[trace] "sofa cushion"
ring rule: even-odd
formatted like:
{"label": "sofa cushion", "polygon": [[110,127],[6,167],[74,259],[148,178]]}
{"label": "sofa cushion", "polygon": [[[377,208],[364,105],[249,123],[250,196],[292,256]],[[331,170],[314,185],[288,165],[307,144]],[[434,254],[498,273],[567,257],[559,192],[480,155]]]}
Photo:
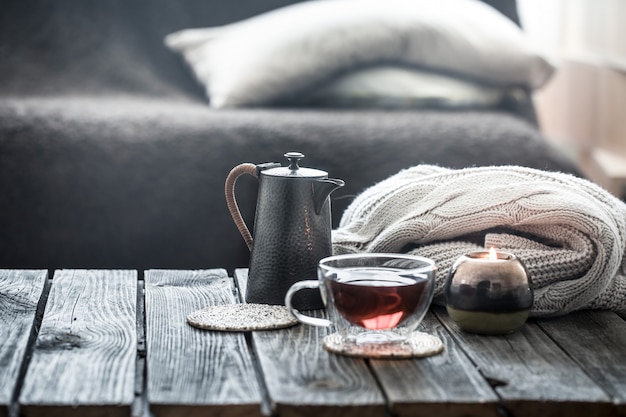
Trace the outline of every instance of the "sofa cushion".
{"label": "sofa cushion", "polygon": [[376,0],[314,0],[285,7],[224,26],[198,29],[186,29],[166,36],[166,44],[173,50],[181,53],[198,80],[206,89],[212,107],[219,108],[288,103],[299,96],[353,70],[383,63],[436,70],[494,85],[539,87],[551,76],[553,67],[547,58],[531,45],[520,29],[511,21],[484,3],[473,0],[390,0],[383,2]]}
{"label": "sofa cushion", "polygon": [[338,107],[405,109],[438,108],[444,109],[485,108],[497,107],[506,93],[514,90],[506,88],[485,85],[434,72],[411,68],[388,65],[382,65],[356,70],[338,78],[327,85],[297,100],[303,105]]}

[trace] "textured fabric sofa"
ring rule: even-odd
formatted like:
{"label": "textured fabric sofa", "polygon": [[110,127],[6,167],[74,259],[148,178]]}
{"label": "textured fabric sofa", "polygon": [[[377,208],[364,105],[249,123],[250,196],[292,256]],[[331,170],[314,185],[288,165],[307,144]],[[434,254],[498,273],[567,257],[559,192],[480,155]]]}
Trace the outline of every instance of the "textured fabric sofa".
{"label": "textured fabric sofa", "polygon": [[[334,224],[353,196],[365,188],[405,168],[422,163],[453,167],[511,164],[578,174],[577,167],[544,140],[536,125],[528,96],[505,97],[495,108],[451,110],[439,109],[362,109],[283,106],[211,110],[202,89],[195,81],[181,59],[163,45],[165,35],[181,29],[225,24],[292,3],[288,0],[240,0],[236,2],[184,0],[84,1],[6,0],[0,14],[0,268],[173,268],[246,267],[249,254],[229,216],[223,195],[223,182],[230,169],[241,162],[284,162],[283,153],[296,150],[306,155],[301,165],[324,169],[347,185],[332,195]],[[253,222],[256,186],[253,179],[238,182],[238,198],[245,218]],[[507,16],[517,22],[515,1],[491,1]]]}

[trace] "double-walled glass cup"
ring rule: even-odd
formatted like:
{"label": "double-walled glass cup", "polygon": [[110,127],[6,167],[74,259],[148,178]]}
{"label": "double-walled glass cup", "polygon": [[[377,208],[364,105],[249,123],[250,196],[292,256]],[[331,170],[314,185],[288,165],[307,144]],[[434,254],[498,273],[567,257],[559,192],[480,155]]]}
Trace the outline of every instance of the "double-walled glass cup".
{"label": "double-walled glass cup", "polygon": [[[331,256],[323,259],[318,264],[318,280],[307,280],[298,282],[291,286],[286,295],[285,304],[289,310],[300,322],[315,326],[333,326],[346,344],[403,343],[418,326],[429,308],[434,294],[436,266],[434,261],[425,257],[397,254],[366,253]],[[292,307],[292,298],[297,291],[311,288],[319,288],[329,319],[313,317],[301,313]]]}

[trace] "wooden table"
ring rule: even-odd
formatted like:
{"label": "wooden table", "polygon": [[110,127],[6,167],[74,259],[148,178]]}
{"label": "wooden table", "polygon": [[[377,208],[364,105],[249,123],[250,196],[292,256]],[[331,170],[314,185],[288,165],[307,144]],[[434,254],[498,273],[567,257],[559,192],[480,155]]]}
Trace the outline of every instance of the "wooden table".
{"label": "wooden table", "polygon": [[440,336],[446,345],[443,354],[424,359],[406,360],[360,360],[329,354],[320,345],[327,330],[299,325],[286,330],[245,333],[210,332],[193,328],[184,321],[187,314],[208,305],[239,302],[246,282],[246,270],[237,270],[233,279],[223,270],[188,271],[56,270],[51,278],[46,270],[0,270],[0,416],[118,416],[253,416],[258,415],[295,416],[624,416],[626,412],[626,320],[613,312],[580,312],[556,319],[532,320],[513,335],[497,337],[476,336],[459,331],[442,308],[433,308],[423,323],[423,330]]}

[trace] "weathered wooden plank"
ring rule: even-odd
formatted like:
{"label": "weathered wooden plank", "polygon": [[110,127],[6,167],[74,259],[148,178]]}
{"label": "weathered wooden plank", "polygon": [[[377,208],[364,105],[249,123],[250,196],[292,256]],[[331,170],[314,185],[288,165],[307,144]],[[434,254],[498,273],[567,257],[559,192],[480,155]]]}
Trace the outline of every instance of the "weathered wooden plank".
{"label": "weathered wooden plank", "polygon": [[[322,346],[323,337],[329,333],[329,329],[300,325],[277,331],[263,331],[253,332],[252,337],[254,347],[270,400],[272,411],[282,417],[297,416],[310,416],[339,415],[347,417],[385,416],[385,399],[367,365],[366,361],[328,353]],[[247,270],[235,270],[235,274],[240,289],[245,287],[247,279]],[[324,315],[323,311],[306,312],[319,317]]]}
{"label": "weathered wooden plank", "polygon": [[536,321],[549,335],[564,350],[611,396],[619,414],[626,415],[626,321],[613,312],[607,311],[583,311],[572,313],[558,319],[544,319]]}
{"label": "weathered wooden plank", "polygon": [[495,385],[496,391],[501,398],[503,405],[512,416],[539,416],[601,417],[612,416],[615,411],[607,394],[535,323],[530,321],[515,333],[504,336],[483,336],[460,331],[443,309],[437,308],[436,313],[471,359],[479,368],[484,376]]}
{"label": "weathered wooden plank", "polygon": [[136,355],[136,305],[137,277],[134,271],[63,270],[55,272],[41,327],[19,399],[21,414],[28,416],[106,416],[129,415],[134,396],[135,365]]}
{"label": "weathered wooden plank", "polygon": [[445,345],[444,351],[437,355],[422,359],[402,360],[372,360],[371,365],[379,380],[388,399],[392,413],[396,416],[434,416],[441,417],[498,416],[499,398],[471,361],[455,343],[449,333],[432,313],[428,313],[418,330],[440,337]]}
{"label": "weathered wooden plank", "polygon": [[[278,413],[281,417],[335,415],[361,417],[385,415],[385,400],[364,360],[354,359],[328,353],[322,346],[323,337],[328,334],[328,330],[304,325],[298,325],[291,328],[278,331],[264,331],[254,332],[252,336],[255,349],[274,412]],[[322,317],[321,312],[317,311],[316,317]]]}
{"label": "weathered wooden plank", "polygon": [[247,289],[248,273],[248,269],[243,268],[241,269],[235,269],[234,274],[234,279],[237,287],[238,293],[237,291],[239,301],[245,303],[245,296]]}
{"label": "weathered wooden plank", "polygon": [[19,382],[20,374],[27,351],[29,339],[32,333],[38,306],[47,278],[47,270],[0,270],[0,417],[8,416],[13,405],[13,398]]}
{"label": "weathered wooden plank", "polygon": [[216,332],[197,329],[187,324],[186,317],[189,313],[207,306],[236,302],[233,293],[234,285],[224,269],[200,271],[174,271],[152,270],[146,272],[145,279],[147,366],[147,387],[150,410],[159,416],[203,416],[213,413],[222,416],[252,416],[261,414],[261,395],[253,363],[243,333]]}

